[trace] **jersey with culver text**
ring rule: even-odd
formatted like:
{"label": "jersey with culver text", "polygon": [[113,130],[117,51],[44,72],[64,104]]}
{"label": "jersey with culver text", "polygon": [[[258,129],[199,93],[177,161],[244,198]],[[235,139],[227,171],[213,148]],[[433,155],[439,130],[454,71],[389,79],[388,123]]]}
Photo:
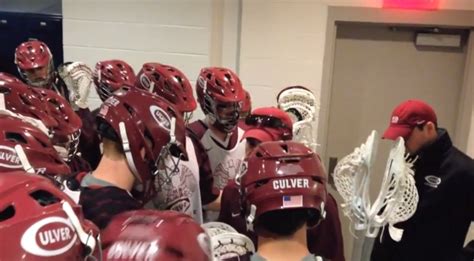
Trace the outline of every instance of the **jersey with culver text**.
{"label": "jersey with culver text", "polygon": [[[188,161],[180,160],[178,164],[179,171],[172,175],[168,181],[166,177],[158,176],[155,181],[155,185],[157,190],[157,195],[152,200],[154,207],[161,210],[172,210],[184,213],[192,217],[197,222],[201,224],[203,221],[199,175],[199,168],[193,143],[189,137],[186,137],[186,149],[188,157]],[[172,166],[172,161],[167,165]],[[178,160],[173,157],[174,162]]]}
{"label": "jersey with culver text", "polygon": [[214,185],[217,189],[222,190],[230,179],[234,179],[239,170],[241,164],[245,155],[245,143],[239,142],[241,141],[244,131],[238,127],[224,142],[219,140],[206,125],[203,121],[199,120],[198,121],[191,123],[189,127],[198,137],[208,156],[214,181]]}

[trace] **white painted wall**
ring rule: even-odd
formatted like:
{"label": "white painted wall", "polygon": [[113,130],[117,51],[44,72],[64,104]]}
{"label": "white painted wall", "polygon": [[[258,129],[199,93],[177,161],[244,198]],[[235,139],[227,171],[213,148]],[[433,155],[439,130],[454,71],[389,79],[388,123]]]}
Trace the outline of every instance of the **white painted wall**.
{"label": "white painted wall", "polygon": [[[211,6],[211,0],[88,0],[63,0],[64,53],[65,61],[83,61],[93,67],[97,61],[108,59],[122,59],[130,63],[137,72],[145,62],[159,62],[173,65],[181,69],[192,82],[196,79],[200,68],[210,65],[210,57],[211,47],[210,43],[212,11]],[[99,105],[100,101],[94,93],[90,103],[94,107]]]}
{"label": "white painted wall", "polygon": [[322,72],[327,14],[328,6],[317,1],[294,0],[289,1],[243,0],[243,5],[240,62],[240,77],[253,97],[253,107],[276,105],[276,96],[283,87],[294,85],[303,85],[313,90],[316,96],[319,97]]}
{"label": "white painted wall", "polygon": [[[81,60],[92,66],[99,60],[118,58],[128,62],[138,71],[142,63],[152,61],[172,64],[183,70],[191,81],[195,80],[200,68],[210,65],[222,65],[238,70],[246,88],[253,94],[254,107],[274,104],[274,97],[282,87],[293,84],[309,86],[319,98],[322,72],[328,6],[334,5],[376,7],[381,7],[382,0],[99,0],[63,0],[64,30],[64,52],[65,60]],[[474,0],[440,0],[441,8],[474,10]],[[92,99],[92,105],[97,106],[99,101],[95,95]],[[242,14],[239,13],[239,1],[242,6]]]}

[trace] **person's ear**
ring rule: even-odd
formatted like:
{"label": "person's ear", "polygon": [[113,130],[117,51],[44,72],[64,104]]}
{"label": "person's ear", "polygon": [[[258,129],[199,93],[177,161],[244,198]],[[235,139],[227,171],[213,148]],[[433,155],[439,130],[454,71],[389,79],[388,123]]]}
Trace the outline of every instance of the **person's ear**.
{"label": "person's ear", "polygon": [[429,121],[425,124],[425,126],[424,127],[428,134],[433,135],[437,134],[437,130],[436,126],[433,122]]}

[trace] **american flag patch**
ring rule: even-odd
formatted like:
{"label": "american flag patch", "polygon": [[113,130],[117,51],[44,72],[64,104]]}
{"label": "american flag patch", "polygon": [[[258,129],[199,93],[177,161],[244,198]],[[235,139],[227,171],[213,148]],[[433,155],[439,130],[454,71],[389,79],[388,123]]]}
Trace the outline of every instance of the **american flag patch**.
{"label": "american flag patch", "polygon": [[303,205],[303,200],[302,195],[299,195],[295,196],[283,196],[282,201],[283,201],[282,208],[289,208],[302,207]]}

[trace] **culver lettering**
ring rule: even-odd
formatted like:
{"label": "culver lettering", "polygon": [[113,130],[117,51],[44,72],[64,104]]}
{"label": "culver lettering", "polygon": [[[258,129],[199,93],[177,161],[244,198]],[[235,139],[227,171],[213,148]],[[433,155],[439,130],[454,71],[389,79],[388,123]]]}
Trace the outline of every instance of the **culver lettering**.
{"label": "culver lettering", "polygon": [[17,155],[7,152],[0,152],[0,160],[2,160],[13,163],[14,164],[19,164],[20,162],[19,157],[18,159]]}
{"label": "culver lettering", "polygon": [[273,189],[277,190],[280,189],[302,188],[309,188],[309,181],[308,179],[300,178],[291,178],[293,179],[274,180],[273,183]]}
{"label": "culver lettering", "polygon": [[44,246],[55,243],[60,242],[68,241],[72,238],[70,229],[66,227],[62,228],[61,228],[49,230],[41,232],[39,232],[39,238],[42,245]]}

